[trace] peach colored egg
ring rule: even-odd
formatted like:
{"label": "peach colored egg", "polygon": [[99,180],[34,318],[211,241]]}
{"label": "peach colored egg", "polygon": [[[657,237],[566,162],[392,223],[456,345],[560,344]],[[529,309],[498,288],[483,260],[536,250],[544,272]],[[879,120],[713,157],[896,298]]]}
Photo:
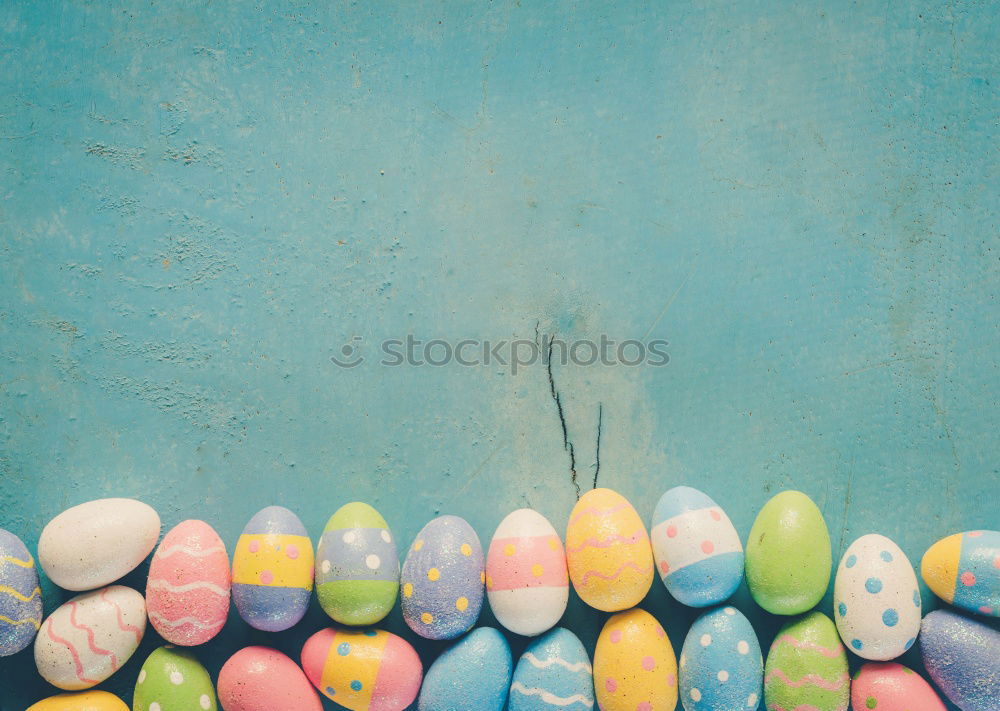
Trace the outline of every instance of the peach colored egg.
{"label": "peach colored egg", "polygon": [[945,711],[946,707],[928,682],[909,668],[895,662],[873,663],[864,664],[854,678],[851,688],[851,707],[860,711],[871,709],[879,711]]}
{"label": "peach colored egg", "polygon": [[229,658],[220,671],[217,684],[217,695],[224,711],[323,711],[321,702],[302,670],[292,659],[275,649],[259,646],[250,646],[242,649]]}

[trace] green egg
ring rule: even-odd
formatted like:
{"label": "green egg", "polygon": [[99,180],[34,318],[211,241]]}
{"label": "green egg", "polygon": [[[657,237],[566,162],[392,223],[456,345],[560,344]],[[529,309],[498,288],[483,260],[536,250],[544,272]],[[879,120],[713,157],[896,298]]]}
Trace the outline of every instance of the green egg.
{"label": "green egg", "polygon": [[318,599],[325,612],[338,623],[349,625],[372,625],[383,619],[394,606],[399,588],[400,569],[395,540],[385,520],[373,507],[361,502],[352,502],[338,509],[328,521],[317,546],[315,578]]}
{"label": "green egg", "polygon": [[142,666],[136,683],[133,700],[133,711],[217,711],[215,691],[209,674],[191,652],[168,645],[157,649],[151,653]]}
{"label": "green egg", "polygon": [[750,532],[746,547],[746,576],[750,591],[756,603],[772,614],[791,615],[803,613],[815,606],[824,595],[829,584],[832,568],[831,542],[826,524],[821,512],[809,497],[799,491],[784,491],[770,499],[759,512]]}
{"label": "green egg", "polygon": [[834,623],[821,612],[812,612],[786,624],[780,629],[771,647],[766,660],[764,691],[766,709],[778,709],[814,708],[820,711],[846,711],[849,703],[850,681],[846,651],[841,643]]}

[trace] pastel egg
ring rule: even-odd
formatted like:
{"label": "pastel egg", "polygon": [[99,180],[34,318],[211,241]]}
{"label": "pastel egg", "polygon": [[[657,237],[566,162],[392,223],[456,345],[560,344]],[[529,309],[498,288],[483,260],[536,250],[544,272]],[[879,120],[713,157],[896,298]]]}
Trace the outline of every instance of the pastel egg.
{"label": "pastel egg", "polygon": [[474,630],[444,651],[434,662],[428,671],[421,689],[417,707],[418,711],[502,711],[506,702],[511,679],[512,659],[508,643],[498,630],[488,627],[482,627]]}
{"label": "pastel egg", "polygon": [[846,711],[850,698],[850,681],[846,651],[839,639],[835,625],[828,617],[819,612],[812,612],[787,623],[780,629],[769,651],[765,665],[764,692],[766,707],[773,711],[812,708],[818,711]]}
{"label": "pastel egg", "polygon": [[133,698],[133,711],[213,711],[217,709],[215,692],[208,672],[191,652],[167,646],[154,650],[145,661],[138,675]]}
{"label": "pastel egg", "polygon": [[842,558],[837,571],[834,590],[835,621],[842,640],[854,653],[863,658],[880,661],[897,658],[911,647],[920,630],[921,600],[913,567],[903,551],[890,538],[877,534],[868,534],[857,539],[850,545]]}
{"label": "pastel egg", "polygon": [[870,662],[863,665],[855,676],[851,686],[851,708],[861,711],[873,709],[877,711],[946,711],[946,707],[930,685],[912,670],[900,664],[892,662]]}
{"label": "pastel egg", "polygon": [[921,628],[920,643],[923,662],[930,677],[951,702],[964,711],[996,711],[1000,706],[1000,630],[981,621],[949,610],[935,610],[924,617]]}
{"label": "pastel egg", "polygon": [[500,624],[514,633],[529,636],[537,635],[549,629],[559,621],[567,606],[569,586],[566,558],[562,542],[551,523],[537,511],[525,508],[513,512],[503,519],[495,532],[489,548],[486,565],[487,596],[494,614]]}
{"label": "pastel egg", "polygon": [[241,649],[228,659],[219,672],[217,686],[219,701],[224,711],[322,711],[322,702],[303,672],[289,657],[274,649],[260,646],[252,646]]}
{"label": "pastel egg", "polygon": [[599,636],[594,655],[594,683],[597,701],[601,711],[673,711],[678,700],[677,670],[675,654],[663,627],[648,613],[638,607],[609,617]]}
{"label": "pastel egg", "polygon": [[167,641],[182,646],[201,645],[213,638],[223,627],[228,617],[231,589],[231,577],[229,559],[224,543],[214,529],[202,520],[186,520],[169,531],[156,551],[150,565],[146,589],[146,601],[149,620],[158,633]]}
{"label": "pastel egg", "polygon": [[763,660],[758,640],[750,623],[743,614],[732,606],[707,611],[696,619],[685,638],[680,659],[680,697],[685,711],[744,711],[757,708],[762,692]]}
{"label": "pastel egg", "polygon": [[248,523],[238,541],[233,558],[232,581],[232,598],[242,618],[255,629],[274,632],[288,629],[301,620],[307,610],[312,591],[314,571],[314,556],[312,544],[302,523],[294,513],[282,506],[270,506],[257,513]]}
{"label": "pastel egg", "polygon": [[142,502],[132,499],[111,498],[91,501],[67,509],[51,520],[43,529],[38,544],[39,563],[53,583],[70,591],[90,590],[106,586],[122,577],[137,567],[155,547],[160,531],[160,518],[154,509]]}
{"label": "pastel egg", "polygon": [[956,606],[978,614],[1000,617],[1000,531],[977,530],[951,535],[937,542],[926,551],[921,562],[921,575],[928,586],[938,597]]}
{"label": "pastel egg", "polygon": [[594,706],[593,670],[585,647],[576,635],[564,628],[555,628],[532,642],[521,656],[513,673],[508,711],[590,711]]}
{"label": "pastel egg", "polygon": [[751,529],[746,548],[746,576],[750,591],[757,604],[772,614],[791,615],[800,614],[814,607],[824,595],[828,587],[832,568],[832,556],[829,532],[821,512],[809,497],[799,491],[784,491],[769,500],[760,511]]}
{"label": "pastel egg", "polygon": [[446,515],[430,521],[417,536],[408,553],[401,572],[402,593],[401,604],[403,617],[411,629],[419,635],[431,639],[452,639],[472,628],[479,616],[482,604],[485,579],[485,563],[479,538],[470,525],[461,517]]}
{"label": "pastel egg", "polygon": [[744,563],[743,547],[738,534],[724,510],[702,491],[686,486],[677,486],[664,493],[654,510],[650,532],[655,562],[663,582],[673,597],[683,604],[695,607],[704,607],[722,602],[733,594],[743,579]]}
{"label": "pastel egg", "polygon": [[400,711],[410,705],[416,697],[421,685],[422,667],[419,657],[411,645],[401,637],[382,630],[355,630],[327,628],[314,634],[306,641],[301,654],[302,665],[309,680],[322,693],[342,706],[354,711]]}
{"label": "pastel egg", "polygon": [[35,641],[34,656],[37,668],[41,676],[52,685],[65,690],[78,690],[92,687],[108,678],[128,661],[142,640],[146,623],[146,610],[143,598],[138,592],[128,587],[114,585],[99,590],[87,592],[72,598],[54,611],[44,622]]}
{"label": "pastel egg", "polygon": [[322,607],[333,620],[348,625],[371,625],[383,619],[395,604],[399,587],[400,567],[395,541],[384,518],[372,507],[359,501],[341,506],[327,522],[317,547],[315,579],[318,599]]}
{"label": "pastel egg", "polygon": [[609,489],[597,488],[584,494],[572,510],[566,532],[566,549],[569,574],[576,592],[585,603],[599,610],[613,612],[627,609],[639,603],[650,589],[653,578],[653,559],[651,545],[643,522],[633,507],[623,496]]}
{"label": "pastel egg", "polygon": [[53,696],[38,702],[29,707],[26,711],[129,711],[128,706],[117,697],[110,693],[102,691],[85,691],[80,692],[61,694]]}
{"label": "pastel egg", "polygon": [[25,546],[18,537],[6,530],[0,528],[0,657],[10,656],[28,647],[34,639],[41,623],[43,610],[37,571],[34,560]]}

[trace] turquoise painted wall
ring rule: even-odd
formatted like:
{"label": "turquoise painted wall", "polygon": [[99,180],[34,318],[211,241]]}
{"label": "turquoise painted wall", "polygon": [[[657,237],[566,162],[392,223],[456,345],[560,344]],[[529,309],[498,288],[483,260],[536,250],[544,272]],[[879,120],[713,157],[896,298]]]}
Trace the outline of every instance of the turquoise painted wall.
{"label": "turquoise painted wall", "polygon": [[[50,3],[15,0],[0,8],[0,523],[34,546],[43,524],[65,507],[100,496],[136,496],[156,506],[167,528],[190,516],[211,521],[230,546],[255,510],[275,502],[294,508],[315,536],[336,507],[354,498],[375,504],[404,541],[440,512],[464,515],[486,541],[508,511],[529,504],[563,527],[580,487],[598,482],[626,494],[646,518],[664,489],[685,482],[713,494],[745,536],[760,505],[782,488],[804,489],[824,510],[838,555],[855,537],[873,530],[891,536],[915,562],[934,539],[963,528],[1000,526],[996,406],[1000,402],[996,139],[999,15],[990,2],[798,3],[780,1],[640,3],[268,2]],[[531,367],[384,367],[376,361],[383,338],[534,339],[536,331],[569,339],[666,339],[671,362],[665,367],[577,366]],[[251,632],[234,614],[223,635],[200,652],[213,674],[237,647],[262,640],[296,656],[303,640],[326,620],[317,606],[290,635]],[[52,691],[36,676],[30,652],[0,661],[0,709],[17,711]],[[693,613],[670,601],[658,582],[646,600],[679,648]],[[592,647],[603,616],[573,599],[565,621]],[[141,661],[157,643],[151,633],[132,662],[103,686],[128,698]],[[776,622],[753,605],[744,588],[735,599],[769,644]],[[346,343],[367,360],[348,370],[331,363]],[[67,596],[46,583],[46,612]],[[397,607],[387,627],[404,631]],[[440,648],[421,644],[426,663]],[[143,588],[141,569],[127,581]]]}

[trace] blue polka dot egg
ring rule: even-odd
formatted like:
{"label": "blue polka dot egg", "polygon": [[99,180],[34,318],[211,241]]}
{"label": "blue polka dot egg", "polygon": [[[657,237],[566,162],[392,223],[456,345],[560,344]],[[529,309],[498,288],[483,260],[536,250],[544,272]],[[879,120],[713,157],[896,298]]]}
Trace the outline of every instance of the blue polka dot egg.
{"label": "blue polka dot egg", "polygon": [[862,658],[877,661],[894,659],[904,653],[914,642],[919,631],[921,618],[921,601],[915,572],[905,553],[890,538],[877,534],[869,534],[856,539],[846,551],[837,569],[834,590],[834,616],[839,634],[848,649]]}
{"label": "blue polka dot egg", "polygon": [[727,606],[708,611],[695,620],[686,637],[682,649],[679,666],[680,697],[685,711],[745,710],[757,708],[762,694],[763,674],[763,660],[758,640],[750,622],[735,607]]}
{"label": "blue polka dot egg", "polygon": [[408,551],[401,573],[401,606],[404,619],[411,629],[422,637],[437,640],[452,639],[472,628],[479,616],[484,596],[485,576],[485,561],[480,541],[473,528],[463,518],[447,515],[431,520],[419,533]]}

